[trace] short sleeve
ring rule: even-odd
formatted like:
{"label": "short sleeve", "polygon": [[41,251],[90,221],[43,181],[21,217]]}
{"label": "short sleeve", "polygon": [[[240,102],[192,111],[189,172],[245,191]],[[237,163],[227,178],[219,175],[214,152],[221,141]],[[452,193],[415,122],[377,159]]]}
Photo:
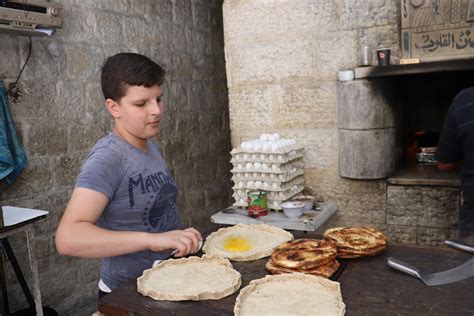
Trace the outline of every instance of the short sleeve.
{"label": "short sleeve", "polygon": [[122,180],[123,169],[122,165],[122,161],[119,154],[111,150],[108,150],[104,148],[99,148],[94,150],[86,157],[76,181],[76,187],[86,188],[103,193],[110,199],[113,197]]}
{"label": "short sleeve", "polygon": [[451,106],[445,118],[437,149],[436,157],[438,161],[448,163],[460,161],[462,160],[462,140],[458,129],[458,125],[453,107]]}

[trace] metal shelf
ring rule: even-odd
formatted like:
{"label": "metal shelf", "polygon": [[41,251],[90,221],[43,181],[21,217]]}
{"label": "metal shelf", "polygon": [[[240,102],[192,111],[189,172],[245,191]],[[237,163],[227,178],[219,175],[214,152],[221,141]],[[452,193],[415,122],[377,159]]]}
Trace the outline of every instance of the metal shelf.
{"label": "metal shelf", "polygon": [[358,67],[354,69],[355,78],[365,78],[380,77],[399,76],[432,73],[441,72],[474,70],[474,59],[453,59],[455,60],[450,60],[427,62],[423,62],[416,64],[398,65],[380,66]]}

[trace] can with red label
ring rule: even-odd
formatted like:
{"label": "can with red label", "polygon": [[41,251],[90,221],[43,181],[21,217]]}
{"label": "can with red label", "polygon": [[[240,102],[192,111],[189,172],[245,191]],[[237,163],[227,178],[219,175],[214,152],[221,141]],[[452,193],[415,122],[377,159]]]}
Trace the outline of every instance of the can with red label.
{"label": "can with red label", "polygon": [[262,190],[256,190],[254,191],[249,191],[247,195],[248,211],[248,216],[255,218],[261,217],[266,215],[268,214],[267,199],[267,192],[266,192]]}

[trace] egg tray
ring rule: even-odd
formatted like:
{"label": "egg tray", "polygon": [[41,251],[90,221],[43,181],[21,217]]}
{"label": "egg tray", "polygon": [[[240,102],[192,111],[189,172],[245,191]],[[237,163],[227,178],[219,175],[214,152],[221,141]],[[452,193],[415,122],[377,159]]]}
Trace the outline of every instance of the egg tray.
{"label": "egg tray", "polygon": [[251,180],[245,181],[240,181],[231,188],[237,190],[254,190],[275,191],[279,192],[281,191],[285,191],[289,190],[292,186],[304,183],[304,177],[300,175],[294,178],[289,181],[285,182],[275,180],[273,181],[258,181],[260,180],[255,181]]}
{"label": "egg tray", "polygon": [[[294,189],[292,194],[288,194],[286,199],[274,199],[268,198],[267,201],[268,209],[275,210],[279,211],[282,210],[281,204],[286,201],[290,200],[304,190],[304,186],[300,186],[302,187],[297,187],[299,188],[295,190]],[[245,209],[248,205],[245,198],[242,202],[241,198],[237,199],[234,197],[235,201],[233,205],[233,206],[240,207],[245,207]]]}
{"label": "egg tray", "polygon": [[[297,184],[287,189],[289,190],[281,191],[274,191],[268,190],[270,191],[261,190],[267,192],[267,198],[273,200],[277,200],[281,201],[286,200],[291,197],[300,192],[301,192],[302,187],[304,190],[304,185],[302,184]],[[233,197],[237,200],[235,201],[241,200],[245,202],[247,201],[247,193],[251,191],[256,191],[254,190],[248,190],[242,189],[244,190],[236,189],[238,190],[233,190]]]}
{"label": "egg tray", "polygon": [[304,147],[296,145],[288,145],[283,148],[277,149],[276,150],[266,149],[267,150],[261,149],[253,150],[245,149],[239,146],[239,147],[232,149],[230,153],[234,156],[235,155],[241,153],[248,153],[253,154],[253,153],[274,154],[278,154],[285,155],[290,153],[294,151],[302,151]]}
{"label": "egg tray", "polygon": [[256,162],[252,163],[250,162],[233,164],[233,169],[230,171],[235,174],[240,173],[250,172],[277,173],[284,173],[289,171],[295,168],[299,168],[303,169],[304,165],[302,158],[285,163],[264,163]]}
{"label": "egg tray", "polygon": [[294,169],[281,173],[269,173],[261,172],[245,173],[241,172],[233,174],[231,179],[236,185],[240,181],[247,181],[251,180],[256,181],[271,181],[286,182],[291,180],[296,177],[304,174],[304,170],[300,168],[294,168]]}
{"label": "egg tray", "polygon": [[231,161],[233,164],[238,163],[252,162],[279,163],[286,163],[293,160],[303,157],[303,148],[299,148],[286,153],[271,153],[249,152],[238,152],[238,153],[231,151],[232,156]]}

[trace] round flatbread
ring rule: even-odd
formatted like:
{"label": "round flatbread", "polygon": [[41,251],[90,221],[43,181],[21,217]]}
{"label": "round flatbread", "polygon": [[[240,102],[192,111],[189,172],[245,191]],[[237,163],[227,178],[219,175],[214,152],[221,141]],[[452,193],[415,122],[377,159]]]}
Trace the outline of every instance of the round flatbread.
{"label": "round flatbread", "polygon": [[294,273],[298,272],[329,278],[337,271],[340,265],[337,260],[333,260],[323,265],[316,267],[312,269],[293,269],[281,267],[273,263],[272,259],[269,259],[264,267],[273,274],[277,274]]}
{"label": "round flatbread", "polygon": [[386,248],[386,246],[381,246],[379,247],[373,248],[362,251],[348,250],[342,250],[338,248],[337,258],[354,258],[366,256],[374,256],[383,252]]}
{"label": "round flatbread", "polygon": [[293,274],[269,275],[263,278],[251,281],[250,284],[241,290],[236,300],[234,311],[234,316],[275,315],[326,315],[331,316],[344,315],[345,309],[345,305],[342,299],[339,283],[321,277],[299,273],[291,273]]}
{"label": "round flatbread", "polygon": [[381,247],[386,248],[386,238],[383,233],[371,227],[338,227],[327,230],[324,234],[324,238],[335,241],[339,252],[340,251],[346,253],[363,254],[367,251],[371,253],[370,249],[374,249],[377,253]]}
{"label": "round flatbread", "polygon": [[234,226],[220,229],[207,237],[203,247],[203,252],[208,253],[216,253],[225,258],[235,261],[246,261],[255,260],[269,256],[275,247],[286,241],[293,239],[292,234],[280,228],[263,224],[255,224],[251,225],[245,224],[238,224]]}
{"label": "round flatbread", "polygon": [[274,250],[271,256],[273,263],[281,267],[293,269],[312,269],[318,266],[320,266],[332,261],[336,258],[337,251],[336,244],[332,241],[328,240],[308,239],[299,239],[283,243]]}
{"label": "round flatbread", "polygon": [[237,291],[241,284],[241,274],[234,269],[228,260],[218,256],[205,255],[201,258],[196,256],[178,259],[170,259],[163,261],[155,267],[144,271],[142,275],[137,280],[137,284],[138,292],[145,296],[148,296],[156,300],[166,300],[171,301],[220,299],[232,294]]}

